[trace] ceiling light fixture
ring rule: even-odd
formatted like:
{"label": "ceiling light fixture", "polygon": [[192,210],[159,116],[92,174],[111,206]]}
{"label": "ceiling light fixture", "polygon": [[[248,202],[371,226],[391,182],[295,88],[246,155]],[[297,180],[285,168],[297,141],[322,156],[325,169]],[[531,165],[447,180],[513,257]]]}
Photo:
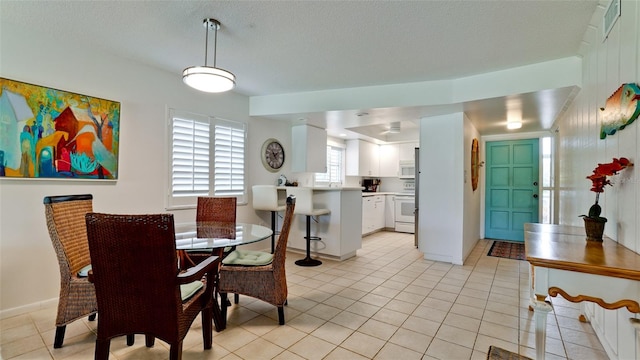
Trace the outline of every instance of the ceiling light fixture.
{"label": "ceiling light fixture", "polygon": [[522,122],[518,120],[508,120],[507,125],[507,129],[512,129],[510,130],[517,129],[518,129],[522,127]]}
{"label": "ceiling light fixture", "polygon": [[[206,29],[205,52],[205,66],[194,66],[186,68],[183,72],[183,82],[189,86],[200,91],[214,93],[229,91],[235,87],[235,75],[226,70],[216,67],[217,47],[217,33],[221,23],[215,19],[208,18],[203,20],[203,24]],[[208,50],[208,35],[210,29],[215,29],[214,52],[213,67],[207,66]]]}

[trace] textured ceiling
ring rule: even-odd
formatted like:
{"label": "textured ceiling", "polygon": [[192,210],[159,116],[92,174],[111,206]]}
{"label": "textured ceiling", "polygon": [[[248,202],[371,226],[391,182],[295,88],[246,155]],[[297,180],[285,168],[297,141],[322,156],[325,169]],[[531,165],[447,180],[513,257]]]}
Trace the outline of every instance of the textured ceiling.
{"label": "textured ceiling", "polygon": [[217,18],[222,24],[218,37],[217,66],[232,71],[237,77],[236,92],[252,96],[457,78],[576,55],[583,35],[598,4],[597,0],[553,1],[514,0],[505,1],[204,1],[16,1],[0,0],[0,22],[14,31],[25,30],[51,39],[78,44],[79,48],[116,54],[180,75],[185,67],[204,64],[205,31],[201,21],[207,17]]}

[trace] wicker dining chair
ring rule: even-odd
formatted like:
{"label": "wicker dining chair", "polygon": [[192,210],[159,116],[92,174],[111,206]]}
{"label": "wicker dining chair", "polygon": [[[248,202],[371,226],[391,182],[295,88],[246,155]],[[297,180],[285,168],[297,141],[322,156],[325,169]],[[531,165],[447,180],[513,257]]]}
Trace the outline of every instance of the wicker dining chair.
{"label": "wicker dining chair", "polygon": [[286,303],[288,294],[285,267],[286,249],[296,201],[295,197],[291,196],[286,199],[286,208],[283,222],[273,255],[272,262],[266,265],[244,265],[222,264],[220,268],[219,281],[219,291],[221,295],[222,319],[226,318],[228,304],[227,293],[241,294],[256,298],[269,303],[277,307],[278,311],[279,324],[284,326],[284,307]]}
{"label": "wicker dining chair", "polygon": [[93,197],[90,193],[81,195],[47,196],[43,201],[45,209],[46,221],[50,237],[58,260],[60,271],[60,289],[57,315],[55,323],[56,327],[54,342],[54,348],[62,347],[67,324],[88,315],[90,322],[96,318],[97,305],[94,285],[88,281],[87,277],[78,275],[81,270],[86,270],[91,263],[87,239],[85,220],[85,214],[93,211],[92,201]]}
{"label": "wicker dining chair", "polygon": [[[179,272],[175,238],[174,218],[172,214],[123,215],[88,213],[86,217],[87,234],[93,268],[90,277],[95,286],[100,315],[98,319],[95,359],[108,359],[111,338],[127,334],[144,334],[147,348],[153,346],[156,337],[170,344],[170,360],[181,359],[183,341],[195,318],[201,313],[204,349],[210,349],[212,345],[213,295],[220,258],[212,256],[184,272]],[[184,294],[190,289],[191,295]]]}
{"label": "wicker dining chair", "polygon": [[[235,228],[236,218],[237,197],[198,197],[197,202],[196,223],[205,222],[214,222],[223,225],[227,225]],[[235,248],[224,248],[222,252],[211,253],[211,251],[191,250],[186,251],[188,261],[191,265],[196,264],[210,256],[215,255],[223,257]],[[206,231],[202,231],[203,227],[196,226],[197,237],[209,237]],[[236,235],[234,230],[233,235]]]}

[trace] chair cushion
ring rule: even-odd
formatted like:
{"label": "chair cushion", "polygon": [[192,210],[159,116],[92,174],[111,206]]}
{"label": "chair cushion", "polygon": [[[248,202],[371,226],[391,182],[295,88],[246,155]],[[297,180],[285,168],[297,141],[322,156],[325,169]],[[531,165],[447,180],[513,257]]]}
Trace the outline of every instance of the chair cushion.
{"label": "chair cushion", "polygon": [[225,265],[233,265],[256,266],[265,265],[270,264],[273,260],[273,254],[268,253],[260,251],[244,250],[235,250],[230,253],[221,261]]}
{"label": "chair cushion", "polygon": [[77,276],[82,278],[83,277],[88,277],[88,274],[91,269],[92,271],[92,265],[90,264],[86,266],[80,269],[80,270],[77,274]]}
{"label": "chair cushion", "polygon": [[181,298],[183,302],[187,300],[194,295],[197,291],[201,289],[204,285],[202,281],[196,280],[196,281],[186,284],[181,284],[180,287],[181,294]]}

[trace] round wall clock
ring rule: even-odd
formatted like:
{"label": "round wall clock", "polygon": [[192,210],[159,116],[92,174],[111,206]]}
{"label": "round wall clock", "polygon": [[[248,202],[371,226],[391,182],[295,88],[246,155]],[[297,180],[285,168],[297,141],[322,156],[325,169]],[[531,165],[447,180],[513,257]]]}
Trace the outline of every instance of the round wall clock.
{"label": "round wall clock", "polygon": [[265,141],[262,147],[261,154],[262,163],[266,169],[272,172],[276,172],[283,166],[285,159],[285,153],[283,147],[278,140],[271,138]]}

